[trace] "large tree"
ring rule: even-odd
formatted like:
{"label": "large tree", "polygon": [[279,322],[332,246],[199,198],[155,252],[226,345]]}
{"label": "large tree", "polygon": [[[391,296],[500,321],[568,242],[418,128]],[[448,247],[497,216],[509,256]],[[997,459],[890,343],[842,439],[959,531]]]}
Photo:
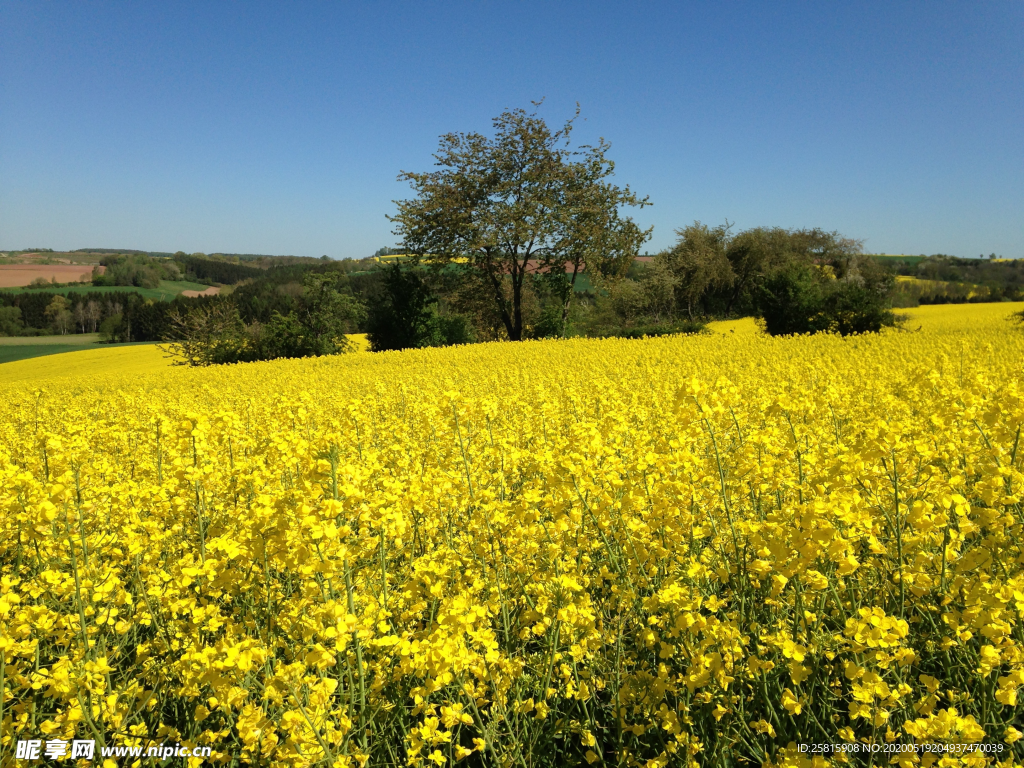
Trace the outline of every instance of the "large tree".
{"label": "large tree", "polygon": [[675,246],[659,255],[656,260],[672,272],[676,280],[676,295],[680,308],[685,310],[688,318],[692,319],[694,311],[710,291],[721,289],[731,284],[734,277],[726,252],[730,239],[729,232],[731,225],[726,224],[715,227],[710,227],[698,221],[691,225],[676,231],[679,239]]}
{"label": "large tree", "polygon": [[594,279],[623,275],[650,235],[621,212],[624,207],[648,205],[627,187],[621,189],[608,181],[615,166],[605,157],[609,146],[603,139],[595,146],[570,147],[570,135],[578,112],[559,130],[553,132],[537,114],[516,108],[494,119],[494,138],[475,133],[453,133],[442,136],[435,158],[438,170],[422,173],[402,172],[398,179],[409,182],[417,196],[396,203],[395,231],[412,257],[440,269],[458,268],[466,279],[475,281],[492,298],[510,341],[524,338],[523,306],[524,286],[533,274],[542,274],[559,283],[564,320],[578,275],[585,271]]}

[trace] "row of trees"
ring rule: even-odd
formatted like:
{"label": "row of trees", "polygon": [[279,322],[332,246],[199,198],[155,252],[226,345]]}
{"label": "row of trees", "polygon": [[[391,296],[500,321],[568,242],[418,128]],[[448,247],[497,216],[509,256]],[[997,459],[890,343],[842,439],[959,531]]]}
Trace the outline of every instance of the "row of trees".
{"label": "row of trees", "polygon": [[364,315],[363,307],[347,290],[342,289],[334,275],[308,274],[293,309],[286,314],[274,310],[266,323],[255,320],[245,323],[236,304],[229,300],[213,300],[185,311],[174,309],[169,316],[169,327],[166,338],[172,342],[170,349],[183,365],[207,365],[295,357],[330,355],[347,351],[351,346],[346,334],[353,332]]}
{"label": "row of trees", "polygon": [[[8,336],[85,333],[105,332],[112,338],[117,335],[115,329],[121,324],[125,305],[138,307],[148,304],[141,296],[129,293],[80,293],[70,292],[65,295],[48,292],[18,294],[0,293],[0,335]],[[159,340],[157,337],[145,340]]]}
{"label": "row of trees", "polygon": [[970,283],[978,285],[1024,286],[1024,259],[996,259],[994,253],[991,257],[966,259],[942,254],[935,254],[927,258],[913,261],[896,261],[894,267],[897,274],[931,280],[956,283]]}
{"label": "row of trees", "polygon": [[119,303],[104,303],[91,300],[86,303],[72,304],[64,295],[48,295],[49,302],[43,310],[43,328],[26,326],[23,320],[21,308],[17,306],[0,306],[0,336],[40,335],[41,330],[61,335],[78,332],[83,333],[96,333],[101,327],[109,334],[114,324],[104,321],[116,316],[115,323],[119,323],[121,308]]}
{"label": "row of trees", "polygon": [[861,252],[861,243],[832,232],[759,227],[733,234],[730,224],[713,227],[697,222],[678,231],[678,241],[673,247],[655,256],[640,280],[615,287],[620,301],[634,313],[652,315],[683,310],[689,319],[753,314],[761,319],[770,334],[806,333],[826,330],[845,334],[875,331],[896,321],[889,307],[895,279],[890,270]]}
{"label": "row of trees", "polygon": [[198,254],[188,255],[178,252],[174,258],[174,263],[178,264],[183,273],[198,281],[223,284],[235,284],[248,279],[258,279],[264,271],[257,267],[221,260],[207,258]]}
{"label": "row of trees", "polygon": [[[861,242],[818,230],[752,229],[733,235],[730,224],[712,227],[697,222],[679,231],[677,245],[655,256],[640,276],[629,274],[651,230],[642,230],[624,211],[648,205],[647,199],[608,181],[614,169],[603,140],[595,146],[569,147],[575,117],[554,133],[536,114],[514,109],[494,119],[494,139],[473,133],[445,135],[435,156],[438,171],[400,174],[417,195],[398,203],[398,213],[391,218],[413,263],[431,269],[439,280],[444,273],[453,274],[478,297],[490,296],[492,319],[499,319],[506,338],[516,341],[534,335],[557,335],[617,326],[621,330],[637,325],[678,329],[712,315],[741,313],[761,316],[770,334],[833,330],[844,334],[875,330],[896,320],[887,307],[894,283],[891,273],[861,254]],[[576,283],[584,273],[593,286],[592,299],[573,316]],[[529,318],[530,293],[538,298],[539,314],[532,325]]]}
{"label": "row of trees", "polygon": [[168,259],[155,259],[143,254],[133,254],[131,255],[107,255],[99,261],[103,269],[93,268],[92,281],[93,286],[127,286],[151,289],[159,287],[160,280],[181,280],[182,271],[176,262]]}
{"label": "row of trees", "polygon": [[375,351],[503,338],[514,341],[547,336],[645,335],[699,330],[709,316],[757,314],[770,334],[830,330],[845,334],[876,330],[896,320],[888,307],[894,279],[883,267],[862,255],[860,242],[819,230],[752,229],[733,234],[731,225],[710,226],[697,222],[678,231],[678,243],[660,254],[637,260],[652,231],[640,227],[627,213],[650,202],[611,181],[614,169],[607,142],[573,147],[571,137],[579,112],[556,131],[534,113],[512,109],[495,118],[493,138],[472,132],[442,136],[433,172],[400,174],[415,193],[390,218],[401,241],[402,261],[389,267],[307,260],[262,269],[234,261],[182,254],[161,261],[134,254],[111,255],[102,279],[134,285],[169,278],[171,266],[187,277],[233,285],[229,295],[162,304],[131,301],[109,323],[110,336],[119,340],[142,340],[155,335],[173,341],[182,361],[192,365],[337,353],[347,348],[346,333],[365,330]]}
{"label": "row of trees", "polygon": [[[495,292],[479,290],[482,269],[468,260],[442,262],[415,256],[362,274],[344,274],[325,265],[319,274],[296,267],[268,274],[267,278],[239,286],[229,298],[212,298],[190,313],[173,315],[169,337],[181,340],[182,360],[194,364],[329,354],[348,347],[340,333],[366,330],[374,351],[437,346],[508,337],[508,322],[521,323],[520,339],[570,335],[633,336],[699,331],[709,317],[739,313],[759,316],[770,334],[830,331],[845,334],[875,331],[896,321],[887,303],[895,280],[889,271],[861,253],[859,243],[821,230],[754,229],[732,235],[730,226],[709,227],[698,222],[679,231],[675,246],[642,262],[634,261],[622,275],[607,271],[589,291],[575,292],[572,273],[534,270],[524,272],[518,285],[511,274],[497,275]],[[321,299],[329,288],[331,301]]]}
{"label": "row of trees", "polygon": [[[516,341],[533,337],[571,335],[631,335],[698,330],[707,317],[740,313],[760,316],[770,334],[829,330],[845,334],[877,330],[896,321],[887,304],[894,282],[892,274],[861,254],[861,243],[819,230],[750,229],[733,235],[731,225],[712,227],[697,222],[679,231],[677,244],[638,267],[639,251],[652,232],[637,225],[626,212],[649,205],[648,200],[610,182],[615,166],[607,157],[608,143],[573,147],[570,138],[579,113],[554,132],[534,113],[513,109],[494,119],[494,137],[468,132],[442,136],[433,172],[402,172],[415,196],[398,202],[392,221],[402,246],[377,253],[403,253],[403,261],[365,276],[349,275],[332,288],[337,297],[348,296],[335,324],[319,323],[335,334],[364,320],[373,350],[404,348],[501,338]],[[308,309],[313,284],[280,271],[237,287],[227,307],[214,305],[174,319],[184,360],[194,363],[323,353],[344,348],[313,329]],[[357,312],[360,301],[369,311]]]}

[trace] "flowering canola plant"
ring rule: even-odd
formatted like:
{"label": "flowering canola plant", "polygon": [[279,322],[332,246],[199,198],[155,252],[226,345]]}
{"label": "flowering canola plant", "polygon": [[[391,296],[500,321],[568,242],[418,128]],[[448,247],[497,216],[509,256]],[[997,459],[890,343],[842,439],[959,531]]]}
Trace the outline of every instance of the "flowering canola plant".
{"label": "flowering canola plant", "polygon": [[[920,310],[903,331],[868,337],[770,338],[745,332],[638,340],[577,340],[506,343],[119,375],[0,387],[0,761],[11,766],[16,740],[91,738],[102,744],[211,746],[213,762],[277,766],[794,765],[1024,765],[1024,552],[1022,546],[1024,336],[1005,319],[1017,306],[997,304]],[[1003,751],[804,754],[797,744],[999,744]]]}

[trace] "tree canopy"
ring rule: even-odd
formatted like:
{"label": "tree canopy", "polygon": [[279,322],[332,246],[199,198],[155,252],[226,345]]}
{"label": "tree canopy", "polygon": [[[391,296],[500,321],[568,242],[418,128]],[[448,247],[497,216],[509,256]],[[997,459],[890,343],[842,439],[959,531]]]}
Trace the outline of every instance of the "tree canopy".
{"label": "tree canopy", "polygon": [[396,202],[398,213],[391,218],[406,250],[418,261],[427,261],[436,269],[459,269],[491,296],[510,341],[524,338],[523,295],[528,276],[544,274],[560,285],[559,297],[566,315],[577,276],[586,270],[592,279],[625,273],[650,235],[621,210],[650,204],[627,188],[620,188],[609,181],[615,166],[605,155],[610,147],[603,139],[596,145],[571,146],[570,137],[577,114],[555,132],[537,114],[518,109],[506,111],[494,119],[494,138],[475,133],[450,133],[441,137],[435,172],[402,172],[398,179],[409,182],[416,197]]}

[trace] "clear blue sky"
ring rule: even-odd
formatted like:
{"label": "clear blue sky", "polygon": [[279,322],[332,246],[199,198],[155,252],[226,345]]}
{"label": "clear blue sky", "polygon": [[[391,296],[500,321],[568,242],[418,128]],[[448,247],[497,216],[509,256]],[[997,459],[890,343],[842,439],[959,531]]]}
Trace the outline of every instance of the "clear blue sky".
{"label": "clear blue sky", "polygon": [[655,227],[651,252],[673,243],[674,229],[692,221],[823,228],[865,239],[869,252],[1024,255],[1024,2],[1003,2],[513,3],[172,2],[168,3],[0,2],[0,247],[108,247],[362,257],[395,240],[385,216],[409,189],[395,180],[400,170],[428,170],[440,133],[489,130],[492,116],[543,97],[542,116],[558,125],[581,103],[580,140],[609,139],[618,183],[629,185],[655,203],[636,218]]}

